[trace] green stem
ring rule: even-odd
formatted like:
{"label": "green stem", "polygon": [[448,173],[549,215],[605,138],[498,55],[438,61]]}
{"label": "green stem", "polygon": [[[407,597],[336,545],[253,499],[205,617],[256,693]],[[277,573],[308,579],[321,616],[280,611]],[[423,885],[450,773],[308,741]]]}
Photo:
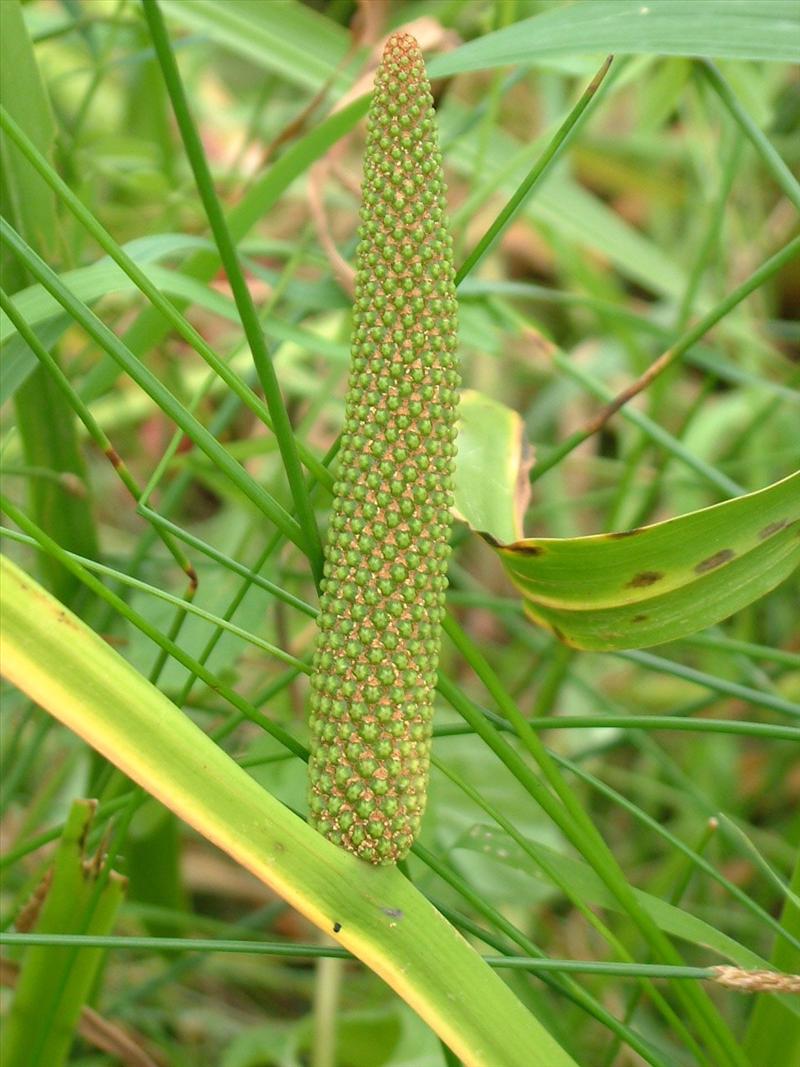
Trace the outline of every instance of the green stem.
{"label": "green stem", "polygon": [[[21,933],[3,932],[0,936],[0,945],[40,945],[66,948],[70,947],[163,952],[217,952],[308,959],[353,959],[353,955],[340,947],[222,939],[135,937]],[[628,978],[647,978],[712,980],[716,979],[716,968],[603,962],[517,956],[487,956],[482,957],[489,965],[497,968],[520,969],[536,973],[552,972],[603,975]]]}
{"label": "green stem", "polygon": [[800,184],[776,150],[739,102],[730,85],[716,66],[709,59],[698,60],[707,79],[732,117],[751,142],[777,184],[796,209],[800,212]]}
{"label": "green stem", "polygon": [[522,206],[530,192],[580,128],[582,117],[588,118],[587,109],[590,103],[597,100],[597,93],[611,66],[613,56],[608,56],[583,94],[564,122],[551,139],[544,153],[539,157],[531,170],[496,218],[457,272],[455,282],[457,286],[464,280],[490,248],[503,230]]}
{"label": "green stem", "polygon": [[[275,430],[269,410],[213,350],[170,299],[163,294],[125,250],[119,245],[74,192],[61,178],[6,110],[0,104],[0,127],[102,249],[127,275],[148,300],[166,319],[170,325],[193,349],[255,415],[269,428]],[[302,443],[298,442],[298,447],[309,470],[320,474],[320,466],[316,455]]]}
{"label": "green stem", "polygon": [[[650,374],[655,377],[679,359],[738,304],[777,273],[800,253],[800,237],[796,237],[782,249],[766,261],[748,278],[690,328],[651,365]],[[531,481],[538,479],[597,431],[602,419],[602,424],[625,404],[630,397],[627,391],[610,398],[607,406],[589,426],[575,432],[539,462],[531,474]],[[734,495],[739,495],[743,490],[725,477],[726,488],[735,489]],[[577,377],[577,368],[573,368]]]}
{"label": "green stem", "polygon": [[0,235],[9,248],[48,292],[59,302],[64,309],[158,405],[167,416],[180,426],[230,480],[293,542],[304,550],[303,532],[298,523],[274,497],[251,479],[203,425],[181,405],[152,372],[141,363],[109,328],[66,287],[56,273],[31,249],[4,219],[0,219]]}
{"label": "green stem", "polygon": [[281,393],[275,369],[269,355],[254,303],[243,274],[225,216],[215,192],[212,178],[197,129],[193,121],[179,71],[157,0],[142,0],[144,13],[199,193],[226,273],[263,389],[303,534],[304,548],[317,584],[322,578],[323,552],[314,510],[304,481],[293,430]]}

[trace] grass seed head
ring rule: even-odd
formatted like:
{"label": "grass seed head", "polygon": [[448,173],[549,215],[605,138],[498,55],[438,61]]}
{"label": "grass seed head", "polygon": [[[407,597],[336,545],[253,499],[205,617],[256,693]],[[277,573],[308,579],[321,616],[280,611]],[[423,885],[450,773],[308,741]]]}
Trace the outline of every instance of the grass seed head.
{"label": "grass seed head", "polygon": [[310,812],[312,823],[331,840],[372,863],[393,863],[406,855],[417,833],[425,805],[429,765],[432,712],[446,586],[459,376],[456,359],[457,310],[451,238],[446,227],[444,182],[430,87],[417,41],[408,34],[396,33],[386,43],[368,118],[358,251],[351,363],[343,434],[328,540],[310,706]]}

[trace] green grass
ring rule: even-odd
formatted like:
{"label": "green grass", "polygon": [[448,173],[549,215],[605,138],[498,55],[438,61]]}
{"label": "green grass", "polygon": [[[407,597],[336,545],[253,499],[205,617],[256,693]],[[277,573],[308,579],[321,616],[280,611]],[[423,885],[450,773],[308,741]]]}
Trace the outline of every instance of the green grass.
{"label": "green grass", "polygon": [[[214,743],[265,791],[236,778],[243,804],[267,794],[282,827],[304,813],[307,681],[349,346],[349,295],[336,283],[311,204],[319,195],[341,256],[353,262],[364,98],[334,109],[365,68],[367,48],[351,49],[352,2],[32,2],[3,4],[3,101],[1,470],[7,502],[3,550],[111,646],[107,680],[124,658],[141,676],[142,710],[154,685],[171,704]],[[516,411],[535,456],[521,500],[528,537],[571,538],[654,523],[763,489],[800,467],[796,309],[800,287],[797,93],[790,66],[798,19],[792,3],[680,3],[394,0],[386,30],[427,13],[469,44],[430,56],[434,84],[457,252],[464,385]],[[486,543],[457,523],[438,693],[430,800],[420,840],[397,878],[422,924],[431,902],[508,985],[522,1006],[581,1067],[757,1067],[777,1032],[788,1049],[800,1048],[797,998],[742,995],[713,981],[716,964],[800,972],[797,887],[800,660],[796,575],[712,628],[647,651],[585,652],[568,649],[525,617],[520,600]],[[296,911],[199,836],[190,806],[182,823],[13,686],[3,683],[3,955],[23,964],[24,1000],[48,997],[46,1032],[75,1022],[67,975],[82,976],[79,998],[172,1065],[437,1066],[457,1062],[419,1015],[446,1034],[445,989],[460,996],[459,971],[428,975],[429,1015],[394,993],[405,962],[386,940],[353,947],[390,985],[309,923],[310,905],[340,891],[314,846],[283,886]],[[18,913],[40,884],[57,838],[63,851],[75,839],[72,800],[99,799],[85,848],[105,852],[98,888],[68,914],[31,933],[13,932]],[[163,758],[162,775],[225,821],[246,867],[251,846],[221,792]],[[115,920],[97,916],[111,867],[130,878]],[[662,373],[608,419],[603,408],[661,357]],[[81,1036],[67,1062],[98,1067],[113,1060]],[[149,735],[131,741],[158,779],[158,716]],[[342,860],[355,918],[365,880]],[[487,997],[486,1027],[500,1035],[512,1025]],[[315,166],[333,147],[340,156],[320,187]],[[60,667],[44,627],[41,650],[54,680]]]}

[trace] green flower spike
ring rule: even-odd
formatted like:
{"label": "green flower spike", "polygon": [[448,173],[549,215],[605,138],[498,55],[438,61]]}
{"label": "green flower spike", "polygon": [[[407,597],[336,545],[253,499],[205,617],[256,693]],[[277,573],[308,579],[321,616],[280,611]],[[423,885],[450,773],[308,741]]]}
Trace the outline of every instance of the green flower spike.
{"label": "green flower spike", "polygon": [[456,359],[457,310],[451,238],[446,228],[444,183],[430,86],[418,44],[412,36],[397,32],[388,39],[378,72],[368,121],[357,266],[351,365],[342,443],[328,540],[310,706],[310,816],[312,824],[334,842],[373,864],[394,863],[406,856],[419,829],[427,793],[434,693],[446,589],[459,376]]}

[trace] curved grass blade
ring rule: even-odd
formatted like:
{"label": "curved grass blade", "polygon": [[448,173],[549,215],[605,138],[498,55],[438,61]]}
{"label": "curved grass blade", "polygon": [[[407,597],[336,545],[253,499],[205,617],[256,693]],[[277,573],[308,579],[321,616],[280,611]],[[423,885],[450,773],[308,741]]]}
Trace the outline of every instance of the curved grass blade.
{"label": "curved grass blade", "polygon": [[371,867],[331,844],[270,795],[180,711],[93,632],[11,562],[2,557],[0,591],[3,621],[2,662],[6,677],[119,766],[130,777],[267,884],[367,964],[404,998],[468,1065],[488,1067],[576,1067],[573,1061],[473,950],[396,867]]}
{"label": "curved grass blade", "polygon": [[505,569],[524,596],[527,613],[571,647],[599,651],[646,647],[678,639],[721,621],[769,592],[793,572],[800,562],[800,476],[800,471],[768,488],[638,530],[568,539],[528,539],[497,547]]}
{"label": "curved grass blade", "polygon": [[[791,575],[800,562],[800,471],[762,490],[637,530],[563,539],[510,537],[509,533],[519,531],[519,493],[511,469],[522,470],[519,423],[505,407],[474,395],[461,407],[466,426],[460,439],[456,479],[457,514],[494,546],[511,580],[521,592],[527,614],[569,646],[598,652],[648,647],[682,638],[725,619],[760,598]],[[487,486],[487,492],[476,492],[474,486]]]}

